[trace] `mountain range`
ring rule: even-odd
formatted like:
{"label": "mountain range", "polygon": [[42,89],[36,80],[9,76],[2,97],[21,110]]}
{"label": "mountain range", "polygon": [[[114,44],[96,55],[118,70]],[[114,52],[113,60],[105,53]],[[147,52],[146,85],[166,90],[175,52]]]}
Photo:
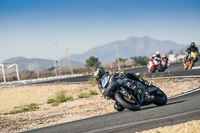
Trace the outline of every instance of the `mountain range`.
{"label": "mountain range", "polygon": [[[99,59],[99,61],[103,64],[109,62],[114,62],[116,59],[116,55],[121,58],[128,58],[136,56],[148,56],[148,57],[152,55],[157,51],[158,51],[162,54],[166,54],[171,50],[175,51],[176,52],[180,52],[180,50],[184,51],[186,46],[182,44],[178,44],[172,41],[160,41],[147,36],[143,37],[139,37],[141,38],[134,37],[130,37],[125,40],[118,41],[114,41],[100,46],[95,47],[85,52],[85,53],[73,55],[70,56],[70,63],[72,67],[84,67],[85,61],[91,56],[93,56]],[[46,70],[54,66],[54,62],[53,60],[43,59],[33,58],[29,59],[22,57],[14,57],[16,58],[11,58],[4,61],[3,63],[17,63],[19,67],[19,71],[30,70],[34,70],[32,71],[39,70]],[[63,66],[64,67],[68,66],[67,59],[67,57],[64,57],[59,60],[59,66]],[[117,49],[116,49],[116,45],[114,44],[117,44]],[[117,51],[118,54],[116,54],[116,50]]]}
{"label": "mountain range", "polygon": [[104,64],[104,63],[111,62],[116,60],[116,51],[115,44],[117,44],[118,50],[118,56],[121,58],[128,58],[136,56],[148,56],[148,57],[155,53],[157,51],[158,51],[162,54],[166,54],[171,50],[176,50],[180,49],[185,45],[181,44],[178,44],[172,41],[161,41],[153,39],[149,37],[145,36],[140,38],[134,37],[127,38],[126,40],[112,42],[101,46],[95,47],[82,54],[79,54],[70,56],[70,59],[76,61],[78,61],[82,63],[85,63],[86,59],[87,59],[91,56],[94,56],[98,58],[100,62]]}
{"label": "mountain range", "polygon": [[[28,70],[31,71],[39,71],[46,70],[52,67],[54,67],[54,61],[52,60],[45,59],[33,58],[27,59],[29,58],[19,57],[13,57],[15,58],[11,58],[4,61],[4,63],[17,63],[18,65],[19,71],[21,71],[19,72]],[[84,67],[84,64],[79,62],[74,61],[70,61],[70,65],[73,67]],[[68,66],[67,64],[67,60],[62,60],[64,61],[60,62],[59,66]]]}

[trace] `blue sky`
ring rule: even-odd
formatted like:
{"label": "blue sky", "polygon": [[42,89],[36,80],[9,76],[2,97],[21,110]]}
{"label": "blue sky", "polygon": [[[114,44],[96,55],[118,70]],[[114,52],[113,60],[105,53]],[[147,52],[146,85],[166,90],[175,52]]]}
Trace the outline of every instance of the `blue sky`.
{"label": "blue sky", "polygon": [[[71,54],[77,54],[85,52],[94,47],[118,40],[123,40],[132,36],[139,37],[148,36],[158,40],[171,40],[181,44],[188,44],[192,41],[196,42],[196,44],[200,44],[200,0],[0,0],[0,44],[1,48],[0,57],[0,62],[12,57],[21,56],[28,58],[36,58],[55,59],[58,57],[62,57],[66,56],[66,48],[68,48]],[[53,44],[57,42],[57,47]]]}

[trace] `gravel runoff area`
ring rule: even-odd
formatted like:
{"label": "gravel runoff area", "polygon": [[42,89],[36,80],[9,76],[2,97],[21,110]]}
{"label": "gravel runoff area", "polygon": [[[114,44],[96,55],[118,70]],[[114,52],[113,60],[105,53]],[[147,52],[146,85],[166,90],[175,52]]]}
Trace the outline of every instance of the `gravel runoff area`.
{"label": "gravel runoff area", "polygon": [[[66,122],[78,120],[90,117],[115,111],[113,108],[114,101],[110,100],[106,100],[99,92],[97,86],[93,86],[87,83],[83,84],[61,84],[57,83],[52,85],[42,85],[10,87],[0,87],[0,133],[10,133],[18,131],[23,131],[56,124]],[[159,79],[149,80],[155,85],[162,89],[168,97],[171,97],[200,87],[200,78],[180,78],[176,79],[172,78],[173,79]],[[153,129],[148,131],[143,131],[143,133],[153,133],[151,132],[159,133],[164,132],[168,133],[170,132],[172,133],[181,131],[181,132],[200,132],[200,121],[195,121],[185,123],[172,126],[162,127],[157,129]],[[52,104],[47,104],[48,99],[54,98],[58,92],[64,92],[66,96],[70,96],[73,97],[73,101],[69,101],[61,103],[57,106],[52,106]],[[13,114],[8,113],[14,110],[25,105],[29,105],[32,103],[36,103],[39,108],[32,111],[26,111],[21,113]],[[92,91],[96,91],[98,95],[91,95],[87,98],[80,98],[80,94],[88,94]]]}

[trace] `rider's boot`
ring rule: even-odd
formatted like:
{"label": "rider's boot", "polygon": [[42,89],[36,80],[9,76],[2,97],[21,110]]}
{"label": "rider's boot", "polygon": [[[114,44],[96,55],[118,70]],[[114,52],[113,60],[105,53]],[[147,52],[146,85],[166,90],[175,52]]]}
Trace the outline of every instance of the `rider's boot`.
{"label": "rider's boot", "polygon": [[124,110],[124,107],[122,106],[117,102],[115,102],[114,107],[115,110],[119,111],[119,112]]}

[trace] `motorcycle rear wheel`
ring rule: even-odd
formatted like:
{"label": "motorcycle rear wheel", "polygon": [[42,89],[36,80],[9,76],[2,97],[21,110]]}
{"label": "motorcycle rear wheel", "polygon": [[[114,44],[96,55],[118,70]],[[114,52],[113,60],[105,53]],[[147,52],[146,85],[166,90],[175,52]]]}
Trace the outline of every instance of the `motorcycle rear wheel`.
{"label": "motorcycle rear wheel", "polygon": [[135,111],[140,110],[141,105],[140,104],[137,100],[134,100],[134,103],[132,103],[126,100],[122,94],[118,92],[115,94],[115,98],[118,103],[119,101],[119,104],[125,108],[127,108],[129,110]]}

